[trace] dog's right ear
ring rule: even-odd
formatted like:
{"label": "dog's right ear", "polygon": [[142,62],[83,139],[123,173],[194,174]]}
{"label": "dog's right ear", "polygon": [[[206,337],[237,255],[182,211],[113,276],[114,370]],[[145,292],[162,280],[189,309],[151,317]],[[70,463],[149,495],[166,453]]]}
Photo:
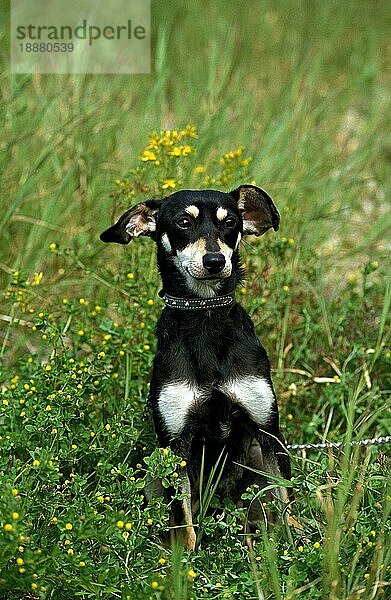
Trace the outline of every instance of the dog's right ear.
{"label": "dog's right ear", "polygon": [[156,225],[156,220],[162,201],[161,199],[153,199],[137,204],[123,214],[115,224],[100,235],[100,239],[104,242],[112,242],[122,244],[128,244],[133,237],[146,236],[155,237]]}

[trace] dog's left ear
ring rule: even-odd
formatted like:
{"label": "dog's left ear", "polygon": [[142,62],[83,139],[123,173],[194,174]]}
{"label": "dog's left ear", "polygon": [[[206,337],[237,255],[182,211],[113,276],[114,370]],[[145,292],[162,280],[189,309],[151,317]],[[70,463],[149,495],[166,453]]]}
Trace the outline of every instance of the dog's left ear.
{"label": "dog's left ear", "polygon": [[134,206],[123,214],[115,224],[100,235],[100,239],[104,242],[111,242],[123,244],[128,244],[133,237],[146,236],[154,237],[156,226],[156,220],[161,204],[162,200],[158,199],[151,199]]}
{"label": "dog's left ear", "polygon": [[271,197],[261,188],[251,185],[242,185],[229,193],[236,200],[243,219],[243,235],[254,235],[258,236],[264,234],[268,229],[273,228],[276,232],[279,228],[280,215]]}

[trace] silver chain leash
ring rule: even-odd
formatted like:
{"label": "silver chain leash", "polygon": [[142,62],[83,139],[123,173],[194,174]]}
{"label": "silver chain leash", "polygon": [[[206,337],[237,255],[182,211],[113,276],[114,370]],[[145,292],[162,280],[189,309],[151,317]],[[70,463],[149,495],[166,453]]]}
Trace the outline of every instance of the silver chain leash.
{"label": "silver chain leash", "polygon": [[374,438],[369,438],[357,441],[345,442],[328,442],[309,444],[293,444],[285,446],[290,450],[321,449],[333,448],[336,449],[340,448],[344,446],[363,446],[378,445],[387,444],[391,443],[391,435],[387,435],[389,436],[385,436]]}

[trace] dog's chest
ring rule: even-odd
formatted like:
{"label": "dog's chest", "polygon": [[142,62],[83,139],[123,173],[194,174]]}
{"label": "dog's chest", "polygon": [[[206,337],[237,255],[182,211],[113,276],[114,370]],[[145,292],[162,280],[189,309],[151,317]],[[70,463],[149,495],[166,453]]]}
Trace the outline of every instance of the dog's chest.
{"label": "dog's chest", "polygon": [[164,312],[158,326],[158,350],[154,365],[152,388],[154,392],[154,400],[164,426],[171,439],[181,435],[188,426],[201,428],[221,422],[221,437],[225,437],[230,422],[235,421],[235,414],[263,427],[269,420],[274,410],[275,399],[270,380],[269,364],[266,353],[256,337],[253,325],[247,313],[238,303],[229,313],[213,314],[213,318],[209,316],[186,316],[180,321],[170,313]]}
{"label": "dog's chest", "polygon": [[[174,438],[183,432],[192,419],[202,427],[202,418],[205,413],[216,422],[221,422],[221,437],[228,435],[229,415],[234,413],[239,407],[257,426],[264,426],[268,421],[272,412],[275,400],[272,388],[267,380],[259,376],[250,375],[227,380],[210,386],[199,387],[186,381],[165,384],[162,388],[158,398],[158,409],[169,435]],[[225,399],[226,405],[223,419],[221,412],[221,406],[214,406],[214,394],[217,390],[219,397]]]}

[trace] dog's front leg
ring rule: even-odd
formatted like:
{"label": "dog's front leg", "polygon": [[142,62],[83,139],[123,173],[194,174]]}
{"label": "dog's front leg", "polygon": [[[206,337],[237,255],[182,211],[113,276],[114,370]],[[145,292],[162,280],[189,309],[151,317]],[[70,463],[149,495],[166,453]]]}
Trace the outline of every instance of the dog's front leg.
{"label": "dog's front leg", "polygon": [[191,551],[195,549],[196,541],[196,536],[193,524],[192,508],[191,495],[191,486],[189,476],[186,468],[184,468],[182,474],[182,483],[181,492],[186,495],[181,504],[184,520],[185,526],[185,541],[187,549]]}
{"label": "dog's front leg", "polygon": [[[185,526],[185,544],[188,550],[193,551],[196,545],[196,536],[193,523],[192,504],[192,493],[190,480],[187,468],[187,463],[183,466],[180,466],[180,475],[182,484],[180,490],[185,497],[180,501],[176,501],[175,507],[173,511],[174,515],[175,524],[178,525],[182,522]],[[178,455],[183,457],[187,460],[189,459],[192,436],[187,434],[187,437],[181,436],[182,438],[171,444],[172,450]]]}
{"label": "dog's front leg", "polygon": [[187,464],[191,464],[190,459],[193,440],[198,427],[197,422],[193,420],[188,422],[187,415],[195,401],[195,393],[188,384],[161,383],[160,379],[167,368],[155,361],[155,373],[152,379],[150,395],[153,412],[155,427],[159,442],[162,447],[169,446],[176,455],[182,457],[183,461],[178,470],[181,480],[180,492],[185,498],[173,501],[172,508],[173,525],[178,527],[184,524],[185,544],[189,550],[194,550],[196,542],[196,537],[193,524],[191,504],[191,483]]}

